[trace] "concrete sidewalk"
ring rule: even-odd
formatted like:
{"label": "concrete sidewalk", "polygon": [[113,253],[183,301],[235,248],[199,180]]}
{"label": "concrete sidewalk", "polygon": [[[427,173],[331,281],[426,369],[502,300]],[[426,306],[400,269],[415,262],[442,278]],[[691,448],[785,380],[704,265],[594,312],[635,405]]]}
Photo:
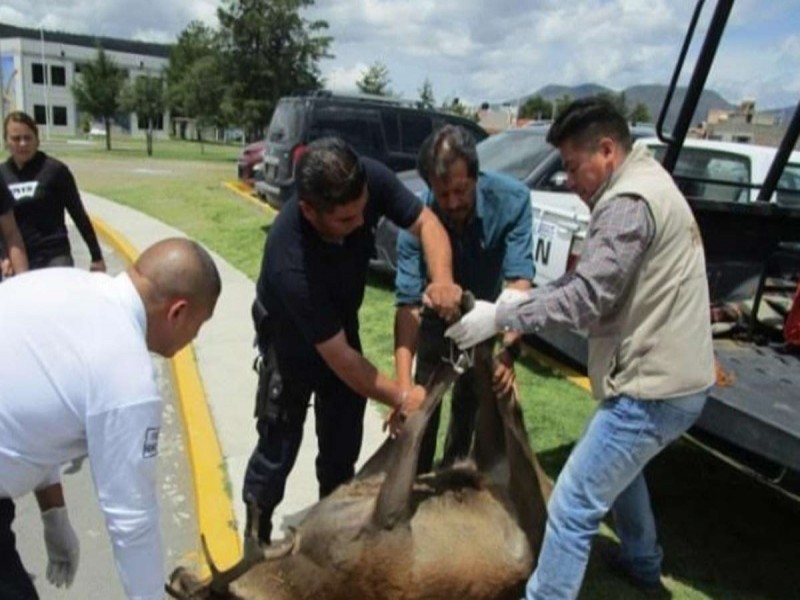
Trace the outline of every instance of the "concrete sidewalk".
{"label": "concrete sidewalk", "polygon": [[[257,440],[253,415],[256,376],[251,367],[255,354],[253,346],[254,335],[250,314],[254,293],[254,283],[219,256],[212,253],[222,277],[222,292],[213,317],[201,330],[193,346],[200,381],[221,453],[221,465],[202,464],[214,459],[205,451],[217,441],[213,439],[196,439],[187,444],[195,473],[196,498],[201,532],[207,535],[219,529],[205,526],[209,517],[223,527],[231,527],[230,516],[233,511],[238,529],[234,536],[218,535],[208,541],[212,552],[222,568],[231,560],[230,555],[239,553],[239,546],[231,539],[240,540],[244,523],[244,508],[240,498],[245,467]],[[128,250],[137,253],[158,240],[174,236],[187,237],[183,233],[139,212],[88,193],[81,193],[88,212],[108,227],[99,227],[99,235],[118,239],[109,241],[113,244],[131,244]],[[316,441],[313,410],[309,410],[303,441],[296,465],[287,484],[285,499],[276,511],[274,521],[276,532],[297,521],[309,506],[316,502],[318,491],[315,473]],[[361,462],[367,459],[385,438],[381,430],[382,417],[371,403],[365,418]],[[189,438],[202,428],[202,423],[196,424],[190,410],[183,413]],[[179,384],[175,393],[184,394],[183,386]],[[185,399],[185,405],[191,407],[193,399]],[[222,502],[212,500],[222,497]]]}

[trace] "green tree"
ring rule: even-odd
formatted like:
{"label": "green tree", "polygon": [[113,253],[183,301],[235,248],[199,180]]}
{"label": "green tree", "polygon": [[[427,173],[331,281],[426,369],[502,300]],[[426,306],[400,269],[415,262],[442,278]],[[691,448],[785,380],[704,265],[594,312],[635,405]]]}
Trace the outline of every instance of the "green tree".
{"label": "green tree", "polygon": [[637,103],[628,116],[628,119],[633,123],[650,122],[652,119],[647,105],[641,102]]}
{"label": "green tree", "polygon": [[553,103],[546,100],[541,95],[537,94],[526,101],[519,109],[519,117],[529,119],[543,120],[551,118],[553,113]]}
{"label": "green tree", "polygon": [[435,101],[431,81],[426,77],[423,82],[422,87],[418,89],[419,95],[419,99],[416,104],[418,108],[432,109],[435,108]]}
{"label": "green tree", "polygon": [[[219,58],[220,54],[217,32],[200,21],[193,21],[180,33],[176,44],[170,47],[169,56],[169,64],[166,70],[167,94],[167,102],[173,117],[192,117],[186,106],[194,101],[193,96],[197,90],[185,85],[185,77],[195,77],[189,73],[194,69],[197,62],[206,60],[210,57],[216,57],[215,64],[221,67]],[[185,140],[185,126],[178,131],[172,132],[181,138]]]}
{"label": "green tree", "polygon": [[110,128],[113,117],[118,113],[120,106],[120,94],[125,81],[125,74],[105,52],[99,46],[96,59],[82,65],[80,76],[76,80],[71,87],[78,111],[90,114],[94,119],[102,120],[104,124],[106,133],[106,149],[111,151],[111,143]]}
{"label": "green tree", "polygon": [[145,130],[147,156],[152,156],[153,150],[153,130],[155,125],[163,116],[166,109],[166,96],[164,79],[160,77],[142,76],[137,76],[124,87],[121,96],[121,109],[137,113],[138,127]]}
{"label": "green tree", "polygon": [[228,102],[226,94],[227,84],[217,56],[209,55],[196,61],[185,74],[181,82],[181,92],[184,98],[183,109],[186,116],[194,119],[199,140],[201,144],[201,152],[204,152],[203,141],[203,129],[210,126],[223,127],[227,121],[225,108]]}
{"label": "green tree", "polygon": [[476,122],[478,121],[478,116],[476,112],[470,109],[464,104],[460,100],[457,96],[450,100],[445,100],[441,107],[443,111],[458,115],[472,120]]}
{"label": "green tree", "polygon": [[560,97],[553,100],[553,112],[554,118],[558,116],[568,105],[572,103],[573,99],[571,95],[566,93]]}
{"label": "green tree", "polygon": [[262,136],[277,102],[283,95],[321,88],[321,82],[318,61],[331,56],[328,51],[332,38],[322,33],[329,25],[323,20],[308,21],[300,16],[300,10],[312,6],[315,0],[223,0],[223,5],[216,10],[220,25],[219,39],[222,62],[228,85],[227,102],[228,109],[245,129],[249,139]]}
{"label": "green tree", "polygon": [[371,65],[362,73],[362,77],[356,83],[357,87],[362,93],[383,96],[391,96],[391,91],[389,88],[390,78],[387,66],[378,60]]}
{"label": "green tree", "polygon": [[597,95],[598,98],[601,98],[609,102],[624,116],[628,117],[628,110],[626,96],[624,92],[619,93],[609,92],[604,92]]}

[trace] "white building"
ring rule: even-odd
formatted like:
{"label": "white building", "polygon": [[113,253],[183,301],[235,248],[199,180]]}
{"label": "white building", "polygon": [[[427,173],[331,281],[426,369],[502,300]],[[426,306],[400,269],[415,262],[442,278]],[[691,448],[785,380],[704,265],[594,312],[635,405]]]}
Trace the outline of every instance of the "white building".
{"label": "white building", "polygon": [[[81,65],[96,60],[99,46],[115,64],[126,71],[129,78],[144,75],[154,77],[163,76],[168,63],[169,49],[168,45],[23,28],[0,24],[0,80],[2,84],[2,102],[0,106],[0,118],[12,110],[21,110],[31,115],[39,125],[40,135],[80,135],[83,118],[77,109],[71,88],[76,78],[80,77]],[[144,131],[139,129],[137,116],[133,113],[117,115],[114,126],[135,136],[144,136]],[[162,120],[156,126],[156,135],[166,137],[168,133],[169,114],[165,113]]]}

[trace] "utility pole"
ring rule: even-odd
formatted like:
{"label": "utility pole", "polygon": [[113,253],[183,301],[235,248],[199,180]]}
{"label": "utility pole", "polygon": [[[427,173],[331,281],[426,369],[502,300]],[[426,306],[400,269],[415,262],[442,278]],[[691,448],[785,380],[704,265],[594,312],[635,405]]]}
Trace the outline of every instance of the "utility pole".
{"label": "utility pole", "polygon": [[46,141],[50,139],[50,122],[51,118],[50,114],[49,95],[49,78],[47,65],[45,61],[44,36],[43,26],[40,23],[40,41],[41,57],[43,73],[45,106],[45,108]]}

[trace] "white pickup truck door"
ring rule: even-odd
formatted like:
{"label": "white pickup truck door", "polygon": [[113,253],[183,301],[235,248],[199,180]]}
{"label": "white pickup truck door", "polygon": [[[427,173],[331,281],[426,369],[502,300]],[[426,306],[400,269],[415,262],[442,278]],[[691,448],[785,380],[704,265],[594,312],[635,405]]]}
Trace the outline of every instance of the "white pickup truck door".
{"label": "white pickup truck door", "polygon": [[578,250],[586,234],[589,220],[589,210],[578,197],[569,193],[536,190],[531,192],[533,221],[533,249],[536,272],[534,283],[539,286],[544,285],[560,277],[566,272],[571,252]]}

